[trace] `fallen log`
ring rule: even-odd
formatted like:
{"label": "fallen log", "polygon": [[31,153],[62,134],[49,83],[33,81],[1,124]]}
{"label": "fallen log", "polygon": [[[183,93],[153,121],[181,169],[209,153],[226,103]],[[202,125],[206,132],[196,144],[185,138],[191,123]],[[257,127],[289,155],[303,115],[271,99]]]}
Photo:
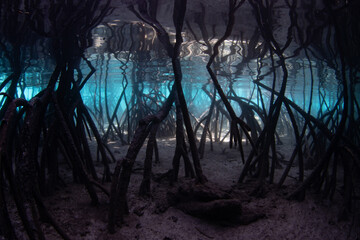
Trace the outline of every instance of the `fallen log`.
{"label": "fallen log", "polygon": [[197,217],[216,224],[225,225],[245,225],[264,217],[265,215],[261,213],[256,213],[242,207],[244,201],[234,195],[232,195],[230,191],[225,191],[213,183],[197,184],[194,180],[180,183],[172,189],[167,192],[167,200],[168,206],[172,206],[179,209],[185,213],[195,217]]}

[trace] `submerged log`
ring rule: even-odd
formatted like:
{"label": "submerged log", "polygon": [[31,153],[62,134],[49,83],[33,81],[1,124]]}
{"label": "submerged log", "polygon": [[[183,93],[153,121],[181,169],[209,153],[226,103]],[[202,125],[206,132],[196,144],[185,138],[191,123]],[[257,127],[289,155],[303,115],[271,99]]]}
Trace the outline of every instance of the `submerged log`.
{"label": "submerged log", "polygon": [[222,189],[213,183],[209,184],[197,184],[193,181],[182,183],[167,193],[167,199],[169,206],[173,206],[192,216],[196,217],[218,224],[225,225],[248,224],[266,216],[261,213],[250,212],[247,210],[243,212],[243,200]]}
{"label": "submerged log", "polygon": [[177,207],[186,213],[193,216],[210,220],[230,220],[235,219],[241,215],[242,211],[242,206],[240,200],[232,199],[217,199],[219,200],[214,200],[207,202],[194,201],[188,202],[182,202],[177,205]]}

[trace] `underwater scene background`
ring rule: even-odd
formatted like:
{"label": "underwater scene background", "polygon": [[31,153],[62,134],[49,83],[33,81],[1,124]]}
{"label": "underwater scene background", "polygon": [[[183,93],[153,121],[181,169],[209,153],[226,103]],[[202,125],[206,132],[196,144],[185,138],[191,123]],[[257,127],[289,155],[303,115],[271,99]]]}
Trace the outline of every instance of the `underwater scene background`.
{"label": "underwater scene background", "polygon": [[[208,181],[202,170],[205,145],[226,142],[230,148],[239,148],[239,159],[243,166],[236,183],[244,184],[245,179],[255,179],[258,184],[253,192],[261,194],[266,183],[282,186],[290,171],[296,169],[296,188],[287,195],[289,199],[304,200],[306,190],[313,188],[324,197],[332,199],[340,187],[344,205],[340,215],[345,218],[358,203],[360,155],[359,99],[360,39],[359,2],[355,0],[337,1],[261,0],[197,1],[171,0],[67,0],[62,1],[2,0],[0,4],[0,118],[1,185],[8,186],[29,239],[42,239],[37,215],[50,216],[42,204],[42,197],[48,195],[60,184],[59,171],[63,157],[70,164],[74,180],[83,183],[93,204],[100,202],[94,187],[101,187],[100,182],[112,182],[109,198],[109,231],[113,232],[117,221],[127,213],[127,191],[135,162],[140,149],[146,146],[146,157],[144,163],[144,175],[140,188],[140,195],[149,195],[152,170],[152,157],[158,158],[158,139],[175,139],[176,143],[170,179],[176,183],[179,172],[180,158],[184,159],[185,175],[203,184]],[[11,238],[15,234],[7,208],[4,189],[0,195],[2,209],[0,234]],[[111,142],[128,146],[127,154],[117,160],[107,145]],[[289,146],[289,154],[285,160],[278,150],[281,145]],[[103,173],[99,174],[94,166],[95,158],[102,164]],[[96,143],[97,153],[94,158],[89,146]],[[69,238],[56,224],[52,223],[63,238]],[[275,172],[280,172],[280,178],[275,181]],[[109,167],[110,162],[116,162],[116,166]],[[250,151],[244,151],[244,146],[249,146]],[[280,164],[285,168],[278,170]]]}

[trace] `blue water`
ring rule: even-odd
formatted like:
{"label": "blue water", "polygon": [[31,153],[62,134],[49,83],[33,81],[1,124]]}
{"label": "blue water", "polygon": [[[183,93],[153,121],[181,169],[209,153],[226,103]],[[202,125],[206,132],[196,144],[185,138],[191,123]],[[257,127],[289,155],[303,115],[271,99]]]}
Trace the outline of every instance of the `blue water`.
{"label": "blue water", "polygon": [[[124,88],[124,83],[127,81],[126,94],[128,100],[133,93],[135,88],[143,89],[143,94],[153,94],[160,93],[162,100],[169,94],[169,87],[174,82],[172,70],[171,61],[168,59],[159,63],[155,60],[139,66],[138,63],[129,62],[126,66],[125,72],[120,69],[121,63],[110,54],[107,54],[102,56],[96,55],[91,56],[93,66],[96,66],[97,72],[93,75],[85,86],[81,93],[89,108],[93,100],[101,96],[103,98],[100,102],[104,103],[104,97],[108,98],[109,109],[114,109],[116,102]],[[183,87],[190,111],[198,118],[210,105],[211,100],[205,93],[203,88],[212,93],[213,93],[213,86],[212,81],[206,69],[207,57],[194,56],[181,59],[183,78]],[[230,85],[237,96],[242,97],[263,107],[259,98],[257,86],[254,82],[256,79],[256,62],[252,61],[247,66],[246,71],[240,75],[235,73],[236,71],[231,63],[227,67],[224,63],[218,78],[224,91],[228,94]],[[316,63],[312,62],[313,74],[313,85],[311,114],[316,115],[322,109],[331,108],[337,101],[339,92],[338,83],[333,70],[325,66],[325,69],[319,74]],[[311,75],[308,61],[303,59],[298,61],[301,68],[292,71],[292,67],[290,63],[288,65],[290,74],[286,89],[286,97],[294,102],[306,111],[308,110],[311,92]],[[265,77],[261,82],[267,86],[271,87],[273,83],[273,78],[271,75]],[[266,109],[270,97],[270,92],[262,90]],[[125,101],[122,99],[119,112],[125,109]],[[239,115],[241,111],[236,104],[232,104]],[[280,89],[281,78],[277,78],[277,89]],[[107,83],[107,94],[105,97],[105,86]],[[85,71],[86,66],[83,62],[82,66]],[[105,77],[107,78],[106,84]]]}
{"label": "blue water", "polygon": [[[174,80],[172,69],[171,60],[163,54],[159,54],[162,48],[150,48],[139,50],[119,49],[110,52],[106,39],[100,34],[106,34],[103,30],[103,25],[93,30],[94,46],[86,50],[85,56],[96,70],[85,85],[81,92],[84,102],[94,115],[93,117],[102,118],[103,124],[107,124],[105,112],[112,116],[121,95],[124,89],[125,93],[121,98],[116,114],[120,119],[126,108],[126,103],[130,101],[132,97],[136,97],[134,108],[135,112],[147,106],[146,113],[157,110],[168,95]],[[341,91],[334,70],[328,67],[325,62],[318,60],[309,62],[306,58],[296,57],[287,61],[287,67],[289,74],[285,96],[306,111],[309,111],[309,104],[312,95],[312,103],[310,113],[314,116],[333,108]],[[274,82],[274,76],[270,69],[271,63],[269,56],[262,60],[263,68],[259,70],[259,62],[255,58],[241,65],[242,57],[239,53],[229,55],[231,42],[226,41],[221,54],[215,62],[214,68],[225,94],[235,95],[264,109],[268,109],[271,96],[269,91],[262,89],[263,102],[261,101],[258,88],[254,81],[261,77],[261,83],[271,88]],[[209,56],[204,53],[204,46],[194,41],[184,42],[181,54],[181,63],[183,75],[183,88],[190,113],[194,118],[198,118],[209,109],[211,102],[204,89],[212,94],[214,90],[212,81],[207,71],[206,66]],[[39,59],[27,59],[27,65],[22,74],[17,93],[18,96],[29,100],[46,87],[48,81],[54,68],[51,64],[52,60],[44,57]],[[3,60],[1,64],[0,82],[4,81],[10,73],[7,61]],[[282,83],[282,73],[279,67],[275,72],[276,76],[275,81],[276,90],[279,91]],[[91,71],[86,62],[82,60],[80,66],[83,79]],[[241,115],[241,109],[236,102],[231,102],[237,114]],[[226,60],[220,63],[219,59],[227,56]],[[311,81],[314,87],[311,92]],[[7,91],[7,85],[2,91]],[[149,28],[148,32],[154,31]],[[75,78],[79,76],[75,73]]]}

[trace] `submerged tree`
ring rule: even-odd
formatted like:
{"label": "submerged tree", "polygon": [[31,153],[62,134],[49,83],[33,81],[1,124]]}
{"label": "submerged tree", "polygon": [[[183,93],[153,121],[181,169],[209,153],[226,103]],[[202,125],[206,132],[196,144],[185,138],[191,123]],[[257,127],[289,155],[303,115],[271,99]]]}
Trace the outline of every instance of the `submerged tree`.
{"label": "submerged tree", "polygon": [[[140,19],[149,24],[156,30],[159,40],[164,46],[172,62],[175,80],[170,93],[162,107],[156,114],[147,116],[141,120],[125,157],[117,163],[112,183],[109,216],[109,228],[110,232],[114,232],[114,226],[116,219],[123,221],[123,215],[127,213],[127,197],[126,195],[130,179],[132,167],[136,159],[138,153],[148,135],[150,134],[147,149],[143,181],[140,190],[140,194],[148,194],[150,190],[150,179],[152,159],[152,152],[154,147],[155,135],[158,127],[168,114],[175,100],[177,102],[177,149],[181,148],[174,153],[178,155],[174,157],[174,168],[178,170],[179,156],[183,155],[189,170],[191,171],[187,157],[185,155],[184,145],[181,116],[183,118],[188,137],[196,175],[199,182],[204,182],[206,179],[203,174],[201,168],[195,140],[185,100],[181,82],[182,75],[179,57],[180,46],[182,42],[181,32],[186,10],[186,1],[174,0],[174,8],[173,19],[176,30],[176,42],[174,46],[170,43],[169,37],[166,31],[156,19],[156,12],[152,11],[148,12],[148,8],[146,0],[138,4],[139,13],[136,11],[133,5],[130,5],[130,10],[134,12]],[[150,9],[155,10],[157,2],[150,2]]]}
{"label": "submerged tree", "polygon": [[[7,93],[2,95],[7,98],[1,109],[1,212],[1,234],[10,239],[18,239],[12,228],[8,212],[8,201],[5,197],[3,187],[8,184],[15,202],[18,214],[30,239],[46,239],[40,227],[39,217],[45,221],[50,223],[64,239],[70,239],[48,212],[43,203],[42,196],[48,194],[61,183],[59,173],[59,160],[57,155],[60,150],[73,169],[74,180],[78,180],[85,185],[94,204],[98,204],[98,198],[94,186],[98,178],[89,149],[86,131],[91,132],[97,140],[102,154],[102,160],[104,164],[104,180],[110,180],[110,172],[107,162],[107,156],[99,134],[80,96],[80,90],[90,76],[83,78],[79,65],[85,49],[91,45],[91,31],[105,16],[109,11],[110,1],[99,2],[100,1],[68,1],[63,3],[53,2],[47,7],[46,2],[20,1],[1,1],[1,31],[3,51],[6,53],[9,49],[15,53],[7,53],[14,72],[10,78],[2,84],[2,89],[10,82]],[[37,45],[32,46],[24,40],[29,37],[35,42],[45,38],[52,46],[48,49],[52,58],[46,60],[54,62],[55,67],[46,87],[28,101],[16,97],[16,90],[18,86],[18,80],[24,69],[20,56],[25,54],[28,48],[38,52]],[[77,80],[74,74],[77,70]]]}

